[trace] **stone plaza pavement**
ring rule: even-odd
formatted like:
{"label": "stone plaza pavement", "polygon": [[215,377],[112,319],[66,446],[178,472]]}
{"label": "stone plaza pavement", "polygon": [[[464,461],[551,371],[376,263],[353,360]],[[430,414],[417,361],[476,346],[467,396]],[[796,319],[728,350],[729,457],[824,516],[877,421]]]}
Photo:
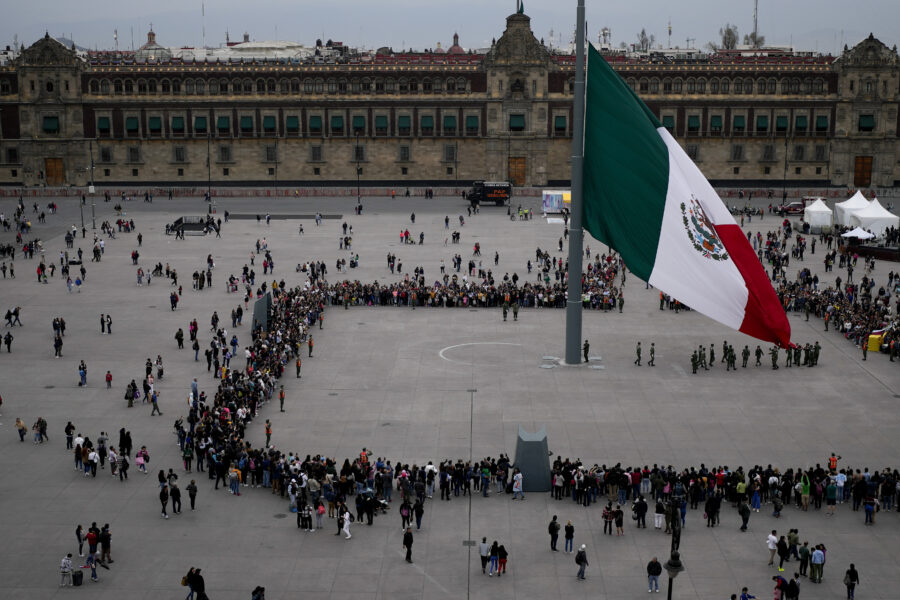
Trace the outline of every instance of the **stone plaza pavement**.
{"label": "stone plaza pavement", "polygon": [[[555,251],[562,224],[511,222],[503,209],[488,207],[466,220],[460,245],[445,245],[444,215],[450,215],[452,231],[466,205],[458,198],[364,200],[364,215],[354,216],[354,199],[219,200],[217,214],[311,214],[317,211],[342,216],[316,227],[313,221],[280,220],[233,219],[221,237],[166,238],[163,225],[178,216],[205,213],[203,200],[131,201],[125,208],[143,235],[140,263],[148,272],[158,260],[175,268],[185,290],[177,311],[169,311],[169,282],[161,278],[137,288],[129,253],[137,247],[134,232],[108,241],[102,263],[89,263],[90,239],[82,240],[88,274],[82,293],[68,294],[58,275],[47,286],[36,283],[36,260],[15,259],[17,279],[0,280],[0,308],[22,306],[23,328],[15,327],[12,353],[0,352],[0,453],[0,513],[8,549],[0,563],[3,598],[182,598],[179,580],[190,566],[202,567],[210,599],[246,599],[257,584],[267,587],[267,598],[542,598],[576,595],[613,600],[645,597],[645,564],[654,556],[667,560],[670,538],[652,528],[637,531],[628,520],[624,538],[602,536],[601,506],[585,508],[526,491],[526,502],[513,502],[505,495],[447,502],[427,501],[422,532],[416,532],[413,565],[404,563],[396,508],[369,527],[354,525],[351,540],[333,536],[333,520],[317,534],[299,532],[285,502],[260,489],[244,488],[240,498],[214,489],[200,473],[197,511],[160,519],[155,472],[173,467],[186,485],[172,424],[185,410],[192,377],[211,396],[216,384],[187,349],[177,351],[173,333],[198,318],[201,346],[209,341],[209,318],[216,309],[231,336],[229,314],[243,296],[225,293],[224,279],[244,266],[256,239],[267,238],[279,279],[298,285],[297,262],[316,259],[328,264],[328,280],[400,281],[386,269],[385,254],[395,252],[407,273],[420,264],[429,282],[437,279],[441,258],[450,270],[453,252],[469,260],[475,241],[498,281],[507,271],[523,277],[537,246]],[[692,377],[688,361],[692,347],[729,340],[738,349],[756,342],[692,312],[658,311],[658,293],[629,275],[624,313],[585,311],[584,333],[603,368],[540,368],[543,356],[563,356],[564,310],[522,309],[518,322],[502,322],[499,309],[329,308],[300,381],[288,369],[286,414],[267,404],[248,431],[248,440],[261,445],[265,418],[272,418],[275,446],[301,455],[323,453],[341,460],[367,447],[377,456],[408,462],[514,454],[517,429],[547,428],[551,452],[590,463],[648,464],[807,467],[839,452],[842,466],[897,467],[899,376],[885,356],[870,354],[867,362],[849,341],[796,313],[790,316],[796,343],[820,341],[823,347],[819,367],[772,370],[765,366],[726,373],[722,365]],[[702,510],[689,512],[680,547],[687,570],[675,580],[674,598],[726,599],[745,585],[760,598],[772,597],[765,538],[770,529],[799,528],[801,538],[829,549],[824,584],[802,583],[801,598],[844,598],[843,571],[854,561],[861,574],[860,599],[896,599],[898,514],[882,512],[872,528],[844,504],[833,519],[788,508],[781,520],[753,513],[749,533],[740,533],[737,512],[726,506],[719,529],[703,527]],[[146,477],[133,466],[126,484],[102,471],[95,480],[76,473],[62,431],[68,419],[93,440],[102,429],[116,441],[120,427],[130,429],[136,449],[146,444],[152,458]],[[87,590],[58,588],[58,563],[65,552],[76,552],[75,526],[110,523],[114,564]],[[166,377],[158,383],[164,417],[151,417],[148,404],[128,409],[121,397],[128,380],[142,378],[144,360],[163,355]],[[553,513],[576,526],[575,544],[588,544],[587,581],[576,581],[573,555],[549,552],[546,529]],[[32,230],[43,241],[48,261],[57,261],[65,226],[81,223],[76,200],[62,199],[60,212]],[[507,578],[481,575],[477,551],[462,544],[470,538],[501,541],[510,552]],[[360,255],[361,267],[339,276],[334,269],[342,221],[354,225],[353,251]],[[41,415],[49,422],[49,444],[18,443],[13,421],[20,416],[29,427]],[[216,257],[212,289],[191,291],[190,274],[205,267],[207,253]],[[62,359],[53,360],[51,319],[62,315],[68,324]],[[656,368],[632,365],[637,340],[657,344]],[[425,245],[402,246],[398,232],[408,227],[413,238],[425,231]],[[75,365],[83,358],[88,366],[88,387],[79,389]],[[99,314],[112,314],[113,335],[100,335]],[[766,232],[781,221],[769,216],[747,228]],[[97,224],[112,216],[112,204],[99,203]],[[249,338],[249,314],[236,332],[242,343]],[[823,276],[819,252],[804,263]],[[892,265],[879,264],[874,276],[883,281]],[[15,201],[2,200],[0,210],[11,216]],[[115,377],[111,391],[102,382],[107,369]],[[589,238],[592,254],[606,248]],[[90,202],[84,216],[90,237]]]}

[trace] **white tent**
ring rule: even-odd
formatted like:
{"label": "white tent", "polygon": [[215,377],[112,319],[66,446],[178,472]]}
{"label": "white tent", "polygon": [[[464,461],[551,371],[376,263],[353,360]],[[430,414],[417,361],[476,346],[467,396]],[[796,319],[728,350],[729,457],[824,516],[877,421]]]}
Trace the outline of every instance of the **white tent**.
{"label": "white tent", "polygon": [[854,211],[867,207],[869,202],[859,190],[852,197],[845,201],[835,204],[835,222],[841,225],[847,226],[851,225],[850,220],[850,214]]}
{"label": "white tent", "polygon": [[840,237],[846,238],[869,239],[875,237],[874,234],[870,233],[859,227],[858,227],[853,230],[845,233]]}
{"label": "white tent", "polygon": [[876,236],[880,236],[884,234],[885,230],[892,226],[896,227],[900,226],[900,218],[882,207],[876,198],[867,207],[854,211],[850,216],[851,225],[861,227],[872,231]]}
{"label": "white tent", "polygon": [[804,212],[804,221],[809,224],[811,229],[815,231],[820,231],[822,227],[831,227],[833,212],[821,199],[817,199],[815,202],[805,207]]}

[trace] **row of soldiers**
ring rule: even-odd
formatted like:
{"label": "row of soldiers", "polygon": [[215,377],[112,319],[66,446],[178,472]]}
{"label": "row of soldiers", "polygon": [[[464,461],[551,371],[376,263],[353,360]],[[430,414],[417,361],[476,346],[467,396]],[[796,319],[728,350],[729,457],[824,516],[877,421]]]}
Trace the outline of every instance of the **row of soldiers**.
{"label": "row of soldiers", "polygon": [[[786,367],[801,366],[801,358],[803,366],[813,367],[817,364],[821,347],[817,340],[814,344],[807,344],[786,349]],[[706,347],[701,345],[691,355],[691,362],[692,374],[696,374],[699,369],[707,370],[716,363],[715,345],[709,344],[709,359],[708,363]],[[736,353],[733,346],[723,340],[722,347],[722,357],[721,362],[726,363],[726,371],[736,369]],[[773,370],[778,369],[779,349],[776,345],[769,350]],[[742,362],[742,368],[746,368],[751,355],[750,346],[746,345],[741,352]],[[754,353],[756,361],[755,366],[760,366],[764,352],[758,344]]]}

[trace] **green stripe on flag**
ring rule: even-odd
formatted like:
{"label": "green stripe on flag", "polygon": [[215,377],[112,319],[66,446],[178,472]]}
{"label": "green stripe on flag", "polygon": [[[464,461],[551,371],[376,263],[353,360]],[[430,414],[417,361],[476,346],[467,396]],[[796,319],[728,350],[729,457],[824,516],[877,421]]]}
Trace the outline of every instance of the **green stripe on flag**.
{"label": "green stripe on flag", "polygon": [[669,172],[668,151],[656,128],[662,127],[655,116],[590,44],[587,65],[583,192],[583,224],[592,236],[619,252],[630,270],[642,280],[649,280],[655,260],[666,200]]}

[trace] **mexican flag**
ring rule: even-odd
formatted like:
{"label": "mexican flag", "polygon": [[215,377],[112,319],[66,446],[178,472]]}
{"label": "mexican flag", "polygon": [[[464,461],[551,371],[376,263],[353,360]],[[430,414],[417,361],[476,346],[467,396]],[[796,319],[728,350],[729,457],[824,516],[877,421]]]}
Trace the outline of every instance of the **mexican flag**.
{"label": "mexican flag", "polygon": [[591,235],[620,253],[629,269],[641,279],[711,318],[751,336],[786,347],[790,345],[790,325],[764,270],[746,237],[705,177],[655,116],[591,45],[587,64],[583,191],[583,224]]}

